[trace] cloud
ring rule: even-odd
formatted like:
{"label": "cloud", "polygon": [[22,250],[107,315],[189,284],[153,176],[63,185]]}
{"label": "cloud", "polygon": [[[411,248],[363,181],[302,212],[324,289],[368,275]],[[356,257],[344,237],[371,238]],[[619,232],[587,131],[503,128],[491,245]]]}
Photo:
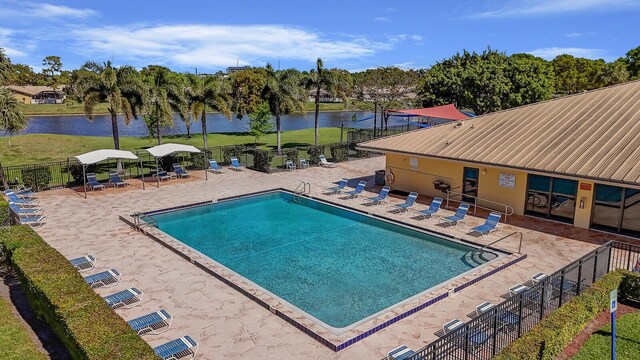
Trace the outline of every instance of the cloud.
{"label": "cloud", "polygon": [[375,42],[363,37],[351,36],[343,36],[339,39],[331,39],[322,34],[296,27],[280,25],[208,25],[187,24],[183,25],[138,25],[83,28],[74,30],[69,38],[73,39],[75,51],[88,56],[102,56],[111,57],[113,53],[122,60],[171,65],[212,67],[216,68],[235,65],[237,60],[242,65],[262,65],[266,62],[279,59],[301,60],[313,62],[319,57],[329,60],[349,59],[371,56],[380,51],[390,49],[394,44],[389,38],[387,42]]}
{"label": "cloud", "polygon": [[640,2],[636,0],[538,0],[532,1],[519,0],[515,1],[510,1],[496,9],[483,12],[477,14],[474,16],[484,18],[488,17],[497,18],[516,17],[554,14],[592,10],[617,10],[634,7],[640,7]]}
{"label": "cloud", "polygon": [[0,48],[4,49],[5,54],[12,59],[18,58],[22,58],[27,56],[26,52],[20,50],[15,46],[12,38],[15,33],[15,31],[11,29],[4,28],[0,28]]}
{"label": "cloud", "polygon": [[418,41],[422,41],[423,38],[422,35],[417,35],[415,34],[410,36],[412,40]]}
{"label": "cloud", "polygon": [[551,47],[547,48],[542,48],[533,50],[528,52],[533,55],[549,60],[555,58],[556,56],[565,54],[592,59],[598,59],[603,57],[603,50],[599,49],[582,48],[568,47]]}
{"label": "cloud", "polygon": [[68,7],[68,6],[50,4],[46,3],[26,2],[19,2],[11,0],[6,0],[4,1],[0,1],[0,17],[23,18],[34,18],[48,20],[59,18],[68,19],[72,18],[75,19],[91,17],[97,15],[96,11],[89,9]]}
{"label": "cloud", "polygon": [[571,38],[575,38],[583,36],[585,34],[578,32],[573,32],[565,34],[566,37]]}
{"label": "cloud", "polygon": [[373,18],[373,21],[380,22],[391,22],[391,20],[389,18],[385,17],[377,17]]}

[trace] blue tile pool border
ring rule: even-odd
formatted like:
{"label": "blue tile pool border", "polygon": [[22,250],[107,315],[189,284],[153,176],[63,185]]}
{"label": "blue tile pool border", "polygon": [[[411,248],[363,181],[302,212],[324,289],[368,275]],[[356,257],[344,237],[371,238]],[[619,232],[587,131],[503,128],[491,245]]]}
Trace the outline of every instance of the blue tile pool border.
{"label": "blue tile pool border", "polygon": [[[210,268],[206,265],[194,259],[182,251],[156,236],[144,230],[142,232],[150,238],[168,248],[183,258],[232,288],[317,341],[334,352],[340,351],[413,314],[414,314],[450,296],[450,292],[444,292],[428,300],[349,339],[338,344],[334,343],[272,306]],[[279,191],[292,192],[282,188],[277,188],[240,195],[221,198],[216,201],[211,200],[139,213],[146,216],[171,211],[207,205],[214,203],[264,194]],[[466,282],[454,288],[452,293],[456,293],[509,267],[527,258],[526,253],[512,260]],[[406,226],[417,230],[424,231],[422,228],[397,220],[373,214],[304,194],[302,196],[352,211]],[[121,220],[135,227],[134,223],[128,217],[120,216]],[[454,240],[480,246],[482,245],[461,239]],[[429,230],[446,238],[452,238],[447,235]],[[493,249],[503,253],[506,251]]]}

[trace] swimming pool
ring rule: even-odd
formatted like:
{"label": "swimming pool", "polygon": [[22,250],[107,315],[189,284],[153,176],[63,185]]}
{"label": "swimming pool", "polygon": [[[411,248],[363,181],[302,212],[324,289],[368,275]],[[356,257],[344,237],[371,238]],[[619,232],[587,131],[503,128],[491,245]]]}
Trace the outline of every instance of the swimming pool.
{"label": "swimming pool", "polygon": [[192,208],[150,215],[160,230],[210,258],[317,320],[336,334],[380,312],[481,265],[465,256],[473,247],[303,197],[295,199],[289,192],[277,191],[270,193],[229,200]]}

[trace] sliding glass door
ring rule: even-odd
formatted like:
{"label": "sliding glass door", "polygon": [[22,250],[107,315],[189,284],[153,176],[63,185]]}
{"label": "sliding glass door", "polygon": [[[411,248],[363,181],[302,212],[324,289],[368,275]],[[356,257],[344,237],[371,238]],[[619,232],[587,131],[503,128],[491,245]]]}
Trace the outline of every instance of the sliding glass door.
{"label": "sliding glass door", "polygon": [[574,180],[555,178],[540,175],[528,174],[528,181],[526,213],[532,215],[544,217],[566,222],[573,222],[578,182]]}

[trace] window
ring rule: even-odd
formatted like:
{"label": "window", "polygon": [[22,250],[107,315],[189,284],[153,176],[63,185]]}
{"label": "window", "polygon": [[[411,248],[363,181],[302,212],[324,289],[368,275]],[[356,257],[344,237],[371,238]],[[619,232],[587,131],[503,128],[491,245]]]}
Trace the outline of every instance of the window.
{"label": "window", "polygon": [[529,214],[568,222],[572,222],[574,217],[575,201],[577,192],[578,182],[573,180],[530,174],[528,177],[528,183],[526,212]]}
{"label": "window", "polygon": [[600,184],[596,184],[595,189],[595,194],[594,209],[592,219],[592,227],[594,228],[636,236],[640,236],[640,190],[632,189]]}

